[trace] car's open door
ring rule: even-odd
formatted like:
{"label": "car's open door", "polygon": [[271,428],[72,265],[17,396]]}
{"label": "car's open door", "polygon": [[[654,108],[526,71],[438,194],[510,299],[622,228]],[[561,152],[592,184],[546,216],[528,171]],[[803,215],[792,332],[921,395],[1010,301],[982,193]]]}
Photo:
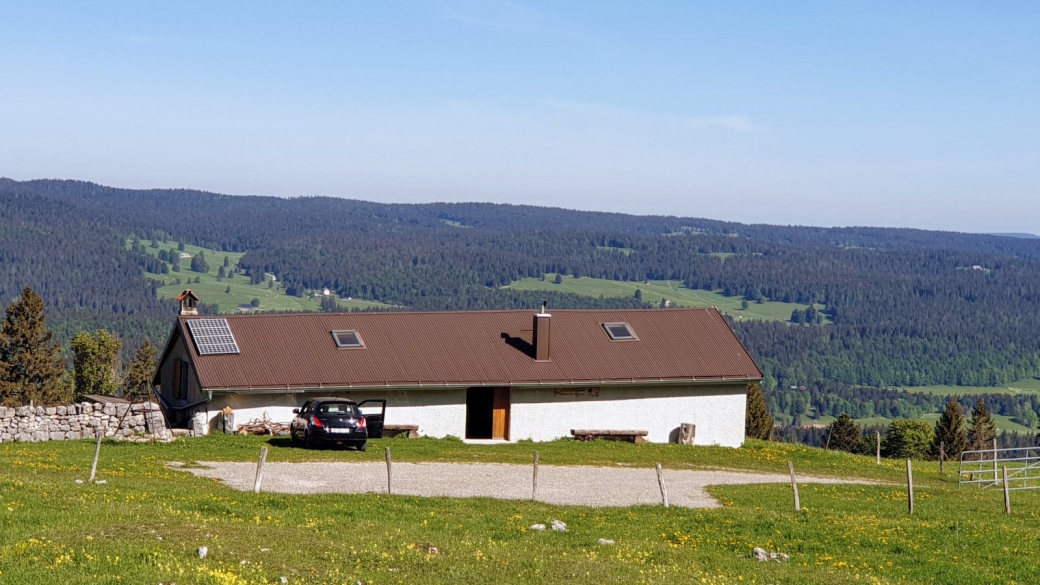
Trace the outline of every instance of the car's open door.
{"label": "car's open door", "polygon": [[380,399],[372,399],[360,402],[358,406],[366,420],[369,438],[382,438],[385,416],[386,404],[386,400]]}

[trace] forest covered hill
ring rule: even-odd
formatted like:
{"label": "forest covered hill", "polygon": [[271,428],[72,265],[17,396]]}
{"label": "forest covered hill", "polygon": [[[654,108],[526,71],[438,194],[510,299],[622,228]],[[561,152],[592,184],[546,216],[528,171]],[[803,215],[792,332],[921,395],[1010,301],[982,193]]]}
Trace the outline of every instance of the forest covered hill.
{"label": "forest covered hill", "polygon": [[[181,242],[215,252],[234,252],[242,278],[260,283],[270,273],[290,296],[327,287],[339,295],[416,311],[535,307],[541,297],[556,307],[651,307],[635,296],[592,296],[510,284],[553,275],[635,283],[663,281],[752,303],[783,302],[806,307],[785,320],[734,320],[734,327],[762,366],[770,389],[794,386],[875,387],[939,385],[998,386],[1040,374],[1040,240],[1004,236],[870,227],[831,228],[755,225],[690,218],[582,212],[551,208],[473,203],[389,204],[320,197],[284,198],[232,196],[186,190],[125,190],[79,181],[0,181],[0,298],[7,304],[27,285],[38,291],[48,304],[50,324],[63,339],[80,330],[104,327],[117,332],[131,346],[147,335],[162,344],[176,309],[158,290],[169,270],[146,246],[152,242]],[[139,248],[125,246],[130,236],[139,238]]]}

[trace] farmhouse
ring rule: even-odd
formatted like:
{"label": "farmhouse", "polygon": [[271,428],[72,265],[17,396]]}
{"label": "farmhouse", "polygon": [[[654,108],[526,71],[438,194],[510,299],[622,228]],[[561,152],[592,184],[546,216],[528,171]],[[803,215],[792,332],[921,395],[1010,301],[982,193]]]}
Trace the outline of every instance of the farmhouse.
{"label": "farmhouse", "polygon": [[544,441],[570,435],[572,429],[644,430],[650,442],[676,441],[682,423],[694,425],[694,443],[736,447],[743,443],[747,387],[763,378],[759,369],[717,309],[505,311],[270,314],[207,317],[196,314],[197,297],[187,290],[181,297],[182,310],[172,330],[153,381],[167,417],[174,426],[217,427],[220,410],[231,406],[239,423],[264,417],[286,423],[308,397],[335,395],[357,400],[385,399],[387,425],[418,425],[420,435],[480,439]]}

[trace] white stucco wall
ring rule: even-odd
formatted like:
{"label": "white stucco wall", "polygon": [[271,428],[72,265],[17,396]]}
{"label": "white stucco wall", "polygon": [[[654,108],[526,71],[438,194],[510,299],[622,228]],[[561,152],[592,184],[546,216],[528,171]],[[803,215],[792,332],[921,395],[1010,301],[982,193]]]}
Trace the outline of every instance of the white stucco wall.
{"label": "white stucco wall", "polygon": [[[650,431],[646,439],[651,442],[670,442],[681,423],[696,424],[695,444],[737,447],[743,444],[746,400],[746,387],[742,385],[726,386],[600,388],[598,396],[558,396],[553,388],[511,389],[510,440],[528,439],[546,441],[570,436],[570,429],[635,429]],[[344,392],[335,394],[358,402],[373,398],[387,399],[386,424],[418,424],[420,435],[435,437],[465,436],[466,406],[466,390],[459,389],[373,392]],[[207,409],[213,426],[220,409],[231,405],[238,425],[266,415],[273,421],[287,423],[292,419],[292,409],[300,407],[312,394],[233,394],[215,396]]]}
{"label": "white stucco wall", "polygon": [[646,439],[651,442],[675,441],[675,433],[682,422],[696,424],[695,444],[737,447],[743,444],[746,401],[746,386],[735,386],[672,388],[655,387],[633,388],[601,388],[597,397],[556,396],[555,389],[513,389],[511,399],[510,440],[526,439],[546,441],[569,435],[571,429],[649,430]]}

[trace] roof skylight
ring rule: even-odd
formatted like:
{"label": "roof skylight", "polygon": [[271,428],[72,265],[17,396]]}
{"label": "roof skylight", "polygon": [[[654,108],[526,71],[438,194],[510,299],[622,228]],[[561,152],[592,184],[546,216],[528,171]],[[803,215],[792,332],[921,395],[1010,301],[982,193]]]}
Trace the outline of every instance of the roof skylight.
{"label": "roof skylight", "polygon": [[331,332],[338,348],[363,348],[365,347],[360,335],[356,330],[335,330]]}
{"label": "roof skylight", "polygon": [[614,323],[604,323],[602,324],[604,328],[611,340],[619,341],[630,340],[638,340],[638,339],[627,322],[618,322]]}

